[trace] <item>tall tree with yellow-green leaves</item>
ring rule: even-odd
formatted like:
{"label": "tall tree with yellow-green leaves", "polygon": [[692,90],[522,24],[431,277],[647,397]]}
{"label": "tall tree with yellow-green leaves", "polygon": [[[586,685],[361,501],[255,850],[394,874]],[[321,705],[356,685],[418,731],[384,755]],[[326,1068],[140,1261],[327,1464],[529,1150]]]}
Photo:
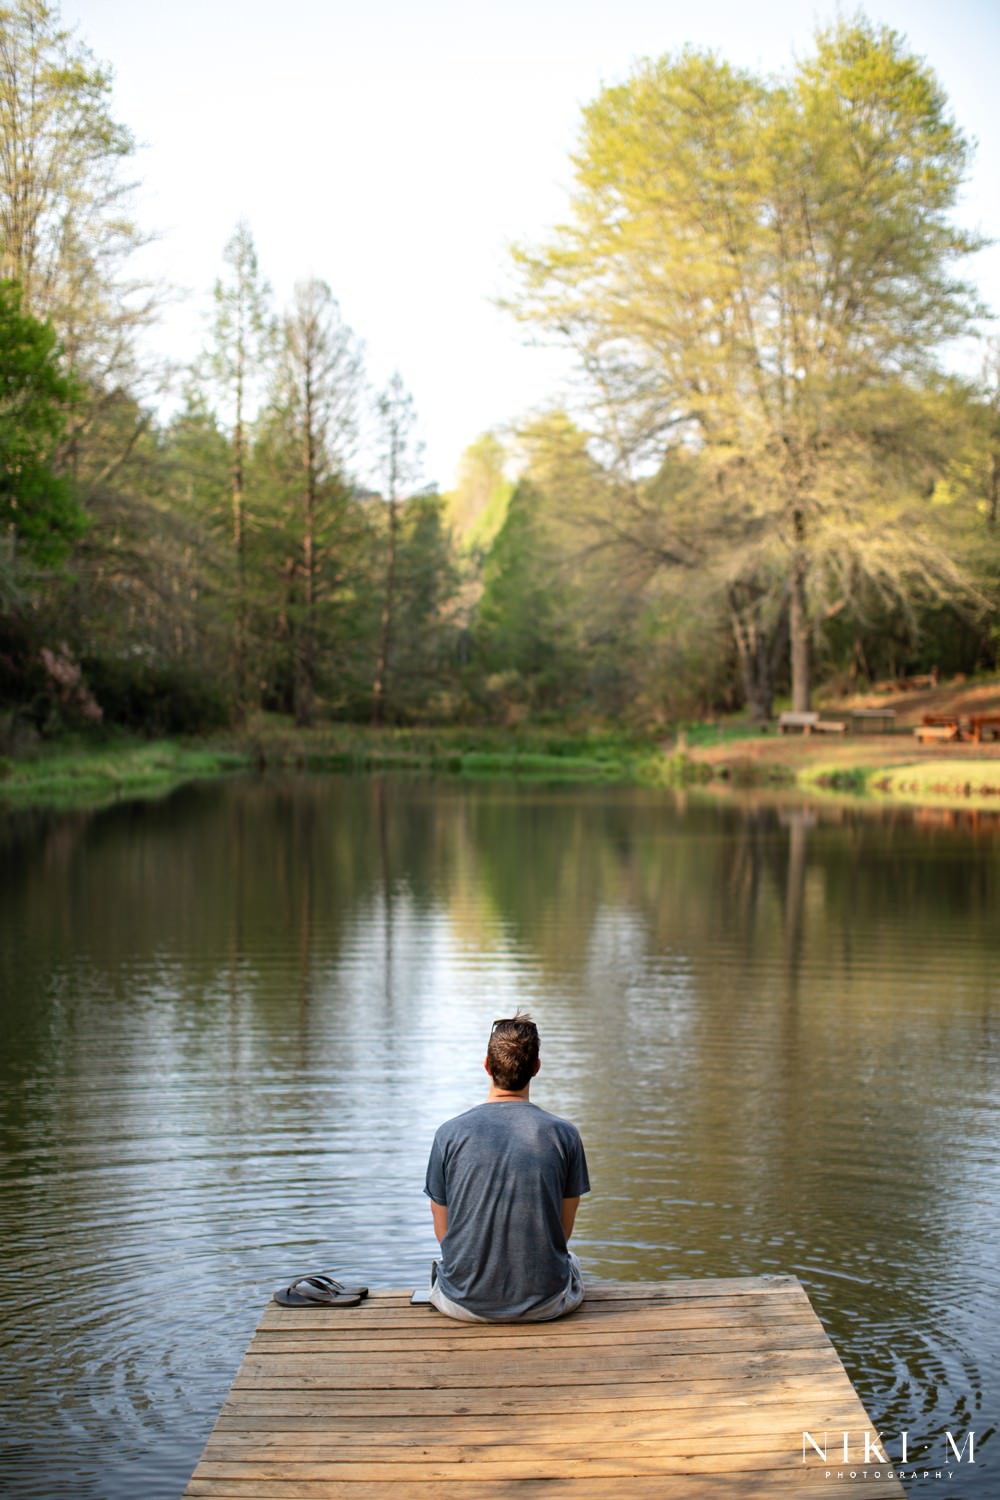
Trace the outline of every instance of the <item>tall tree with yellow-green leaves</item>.
{"label": "tall tree with yellow-green leaves", "polygon": [[[131,256],[146,240],[132,212],[129,166],[135,148],[131,132],[112,116],[110,73],[61,21],[57,6],[42,0],[0,2],[0,269],[21,288],[23,310],[54,328],[61,367],[73,378],[77,398],[64,410],[63,432],[51,462],[56,478],[68,481],[91,522],[71,558],[71,577],[49,584],[33,619],[41,635],[68,639],[79,651],[90,649],[84,634],[135,637],[136,617],[161,619],[167,594],[182,594],[183,546],[160,550],[163,517],[150,498],[157,482],[151,406],[142,396],[159,378],[150,361],[138,358],[134,338],[155,314],[150,289],[135,277]],[[125,616],[98,619],[121,605]],[[134,551],[123,539],[137,539]]]}
{"label": "tall tree with yellow-green leaves", "polygon": [[349,469],[357,441],[364,382],[362,345],[345,321],[328,284],[313,277],[296,285],[291,307],[284,319],[273,414],[286,453],[284,489],[288,501],[283,534],[290,547],[285,572],[286,594],[284,613],[292,663],[292,708],[298,725],[312,724],[320,669],[320,631],[322,614],[332,592],[345,582],[337,569],[336,548],[350,490]]}
{"label": "tall tree with yellow-green leaves", "polygon": [[246,475],[249,407],[251,416],[276,347],[277,334],[270,308],[270,287],[261,274],[250,226],[241,220],[224,249],[225,276],[216,280],[214,291],[214,311],[206,363],[212,383],[221,400],[223,419],[231,436],[230,513],[235,582],[233,610],[233,659],[238,703],[245,708],[248,697],[248,632]]}
{"label": "tall tree with yellow-green leaves", "polygon": [[[693,49],[639,66],[625,83],[605,89],[584,113],[570,214],[542,249],[517,251],[522,283],[514,310],[571,342],[591,382],[606,462],[624,477],[609,522],[626,532],[650,500],[639,479],[696,455],[703,483],[698,505],[683,516],[683,548],[671,556],[669,504],[659,519],[665,562],[711,582],[728,601],[736,640],[763,632],[764,658],[787,623],[794,706],[809,707],[811,637],[822,618],[867,591],[906,608],[928,592],[961,598],[970,580],[937,528],[928,502],[941,456],[925,439],[943,341],[968,330],[981,310],[954,267],[978,242],[951,221],[970,152],[931,70],[890,30],[859,18],[819,33],[814,51],[783,81],[764,80]],[[759,707],[769,708],[769,685],[764,682]]]}
{"label": "tall tree with yellow-green leaves", "polygon": [[464,553],[477,557],[485,555],[503,524],[514,486],[506,475],[507,453],[497,433],[486,431],[464,450],[459,462],[455,488],[447,497],[448,517],[458,545]]}
{"label": "tall tree with yellow-green leaves", "polygon": [[[21,284],[25,310],[54,324],[68,365],[95,391],[109,392],[135,380],[132,334],[151,319],[153,308],[149,290],[127,271],[130,257],[146,239],[130,211],[134,182],[124,172],[136,148],[131,132],[111,116],[111,75],[72,32],[61,26],[58,8],[41,0],[16,0],[0,7],[0,263],[3,275]],[[88,420],[81,411],[77,426]]]}
{"label": "tall tree with yellow-green leaves", "polygon": [[383,503],[385,510],[384,568],[377,656],[372,688],[372,725],[378,728],[385,722],[390,703],[390,672],[397,618],[401,510],[417,481],[420,450],[414,436],[416,416],[413,400],[397,370],[376,400],[376,416]]}

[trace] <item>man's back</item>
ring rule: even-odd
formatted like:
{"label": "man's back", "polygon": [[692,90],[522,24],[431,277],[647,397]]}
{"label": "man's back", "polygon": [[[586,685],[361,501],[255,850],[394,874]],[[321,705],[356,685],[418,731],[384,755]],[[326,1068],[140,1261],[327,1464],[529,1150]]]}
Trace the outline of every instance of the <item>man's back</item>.
{"label": "man's back", "polygon": [[425,1192],[448,1209],[448,1230],[442,1242],[443,1259],[437,1275],[444,1294],[481,1318],[520,1318],[561,1291],[567,1284],[571,1266],[562,1221],[563,1199],[577,1197],[590,1189],[585,1158],[577,1127],[524,1099],[490,1100],[443,1124],[436,1134],[428,1166]]}

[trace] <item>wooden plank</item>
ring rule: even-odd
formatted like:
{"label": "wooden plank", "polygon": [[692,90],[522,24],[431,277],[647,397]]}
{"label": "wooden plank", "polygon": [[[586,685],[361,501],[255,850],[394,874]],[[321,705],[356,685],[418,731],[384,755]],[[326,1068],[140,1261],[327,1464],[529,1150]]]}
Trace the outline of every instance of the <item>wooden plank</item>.
{"label": "wooden plank", "polygon": [[[596,1359],[591,1351],[581,1351],[581,1357],[521,1351],[524,1357],[504,1360],[506,1380],[521,1387],[605,1384],[610,1378],[620,1382],[698,1378],[775,1368],[779,1356],[786,1369],[830,1369],[830,1353],[812,1342],[804,1348],[768,1347],[766,1342],[754,1349],[674,1351],[668,1345],[645,1347],[641,1358],[630,1358],[628,1351]],[[319,1356],[270,1356],[261,1361],[246,1359],[234,1389],[369,1390],[494,1387],[497,1383],[496,1359],[487,1354],[473,1360],[456,1355],[414,1363],[373,1363],[374,1356],[347,1361]]]}
{"label": "wooden plank", "polygon": [[[617,1319],[624,1311],[655,1316],[665,1308],[685,1312],[701,1309],[721,1317],[730,1311],[734,1316],[741,1311],[756,1310],[765,1315],[779,1315],[779,1308],[788,1314],[796,1310],[811,1310],[808,1300],[788,1290],[729,1297],[704,1295],[659,1299],[648,1296],[623,1299],[588,1298],[566,1321],[571,1324],[582,1321],[599,1326],[610,1317]],[[369,1313],[366,1303],[350,1308],[283,1309],[272,1303],[265,1308],[259,1327],[260,1331],[309,1330],[318,1328],[347,1333],[358,1327],[390,1333],[422,1330],[435,1325],[440,1316],[432,1307],[378,1303]],[[501,1325],[456,1323],[455,1327],[471,1337]]]}
{"label": "wooden plank", "polygon": [[653,1320],[636,1320],[624,1314],[610,1326],[598,1329],[585,1325],[573,1325],[544,1336],[534,1332],[512,1332],[507,1338],[493,1331],[476,1340],[454,1334],[443,1338],[429,1327],[420,1338],[390,1341],[332,1334],[319,1330],[313,1338],[270,1336],[257,1339],[255,1352],[260,1359],[293,1357],[298,1353],[324,1353],[340,1357],[385,1359],[398,1352],[410,1358],[416,1352],[461,1352],[486,1358],[499,1348],[536,1350],[541,1342],[549,1349],[582,1350],[620,1348],[627,1333],[629,1347],[642,1348],[645,1344],[670,1343],[676,1348],[708,1342],[716,1347],[765,1337],[800,1341],[823,1337],[821,1327],[802,1317],[764,1322],[757,1319],[727,1321],[723,1327],[706,1324],[687,1325],[668,1322],[659,1328]]}
{"label": "wooden plank", "polygon": [[[706,1277],[662,1282],[616,1282],[588,1280],[584,1307],[591,1308],[627,1301],[651,1301],[659,1305],[676,1302],[725,1300],[728,1304],[749,1300],[768,1301],[777,1296],[790,1296],[811,1305],[802,1285],[796,1276],[775,1274],[770,1276],[735,1278]],[[431,1311],[427,1303],[412,1303],[413,1289],[382,1290],[372,1289],[361,1306],[365,1317],[376,1311],[405,1310],[417,1316],[426,1316]],[[280,1315],[310,1314],[314,1309],[289,1308],[269,1300],[262,1311]],[[325,1308],[318,1303],[315,1311],[324,1311],[345,1320],[358,1316],[357,1305]]]}
{"label": "wooden plank", "polygon": [[[465,1480],[412,1482],[392,1493],[383,1482],[321,1481],[205,1481],[194,1478],[185,1494],[192,1500],[404,1500],[483,1500],[624,1500],[621,1480],[594,1479],[516,1480],[481,1482]],[[815,1500],[819,1496],[830,1497],[831,1486],[821,1473],[804,1476],[774,1471],[759,1474],[658,1476],[652,1479],[636,1476],[629,1481],[626,1500],[719,1500],[769,1500],[777,1494],[781,1500]],[[858,1480],[850,1483],[850,1500],[887,1500],[904,1495],[895,1480]]]}
{"label": "wooden plank", "polygon": [[[326,1448],[397,1450],[461,1445],[469,1449],[499,1447],[506,1450],[512,1441],[510,1425],[487,1425],[468,1418],[443,1417],[432,1425],[418,1419],[413,1426],[403,1426],[407,1418],[365,1427],[344,1422],[318,1428],[314,1422],[300,1429],[270,1424],[263,1431],[258,1420],[238,1428],[231,1419],[216,1429],[213,1457],[264,1456],[287,1452],[301,1456]],[[609,1412],[581,1422],[573,1417],[526,1416],[518,1423],[516,1439],[518,1446],[551,1443],[556,1435],[560,1442],[598,1446],[602,1452],[623,1442],[689,1443],[690,1438],[677,1438],[686,1418],[679,1420],[677,1411],[636,1414]],[[728,1413],[714,1418],[698,1415],[699,1441],[703,1446],[729,1442],[750,1447],[773,1442],[777,1421],[784,1421],[797,1446],[804,1424],[815,1423],[817,1435],[843,1432],[857,1417],[856,1408],[824,1409],[811,1405],[794,1408],[784,1402],[777,1413],[769,1403],[738,1414]]]}
{"label": "wooden plank", "polygon": [[[385,1393],[379,1397],[378,1410],[394,1418],[414,1415],[428,1420],[459,1410],[468,1417],[495,1414],[510,1417],[530,1414],[620,1411],[655,1411],[713,1401],[733,1406],[753,1406],[777,1387],[791,1388],[795,1378],[723,1377],[666,1383],[659,1381],[622,1384],[610,1382],[590,1387],[541,1388],[530,1393],[489,1389],[464,1391],[459,1409],[454,1392],[448,1388]],[[365,1417],[372,1412],[372,1398],[366,1393],[336,1391],[300,1393],[259,1389],[251,1392],[233,1391],[224,1410],[229,1414],[259,1417],[295,1415],[323,1422],[337,1416]],[[821,1380],[813,1373],[802,1376],[799,1389],[808,1389],[817,1403],[829,1395],[830,1380],[828,1371]]]}
{"label": "wooden plank", "polygon": [[[410,1302],[407,1290],[375,1291],[359,1308],[291,1310],[268,1306],[186,1493],[194,1500],[514,1500],[571,1496],[573,1500],[682,1500],[721,1495],[737,1500],[816,1495],[827,1484],[818,1455],[801,1456],[802,1432],[871,1431],[871,1424],[800,1284],[793,1277],[590,1286],[583,1308],[562,1321],[535,1325],[459,1324]],[[903,1494],[895,1479],[851,1481],[852,1500]]]}
{"label": "wooden plank", "polygon": [[[551,1359],[587,1361],[591,1363],[621,1355],[624,1338],[635,1351],[634,1363],[665,1352],[680,1356],[693,1356],[700,1352],[722,1354],[783,1348],[802,1349],[825,1347],[810,1328],[799,1328],[789,1332],[756,1329],[743,1331],[682,1330],[667,1334],[655,1330],[623,1331],[619,1339],[554,1340],[545,1346]],[[319,1340],[313,1345],[298,1343],[254,1350],[254,1363],[262,1372],[291,1370],[295,1360],[322,1361],[324,1369],[332,1370],[335,1365],[350,1363],[356,1367],[374,1370],[380,1364],[418,1363],[446,1360],[478,1360],[487,1364],[492,1357],[537,1359],[539,1343],[519,1340],[508,1345],[499,1340],[490,1340],[471,1348],[465,1341],[448,1339],[443,1347],[429,1340],[399,1349],[397,1360],[392,1359],[392,1349],[367,1341],[347,1346]]]}
{"label": "wooden plank", "polygon": [[[304,1392],[335,1390],[339,1392],[381,1390],[472,1390],[477,1387],[494,1388],[498,1382],[495,1370],[454,1365],[450,1363],[384,1366],[371,1371],[348,1367],[335,1372],[325,1369],[321,1361],[314,1372],[300,1371],[282,1378],[280,1374],[257,1374],[250,1360],[237,1376],[233,1389],[240,1391],[293,1389]],[[739,1356],[700,1353],[689,1357],[667,1356],[643,1361],[641,1365],[616,1365],[611,1372],[617,1384],[716,1377],[734,1373],[836,1373],[839,1368],[835,1358],[821,1349],[744,1353]],[[505,1362],[505,1379],[520,1389],[593,1386],[601,1387],[608,1382],[609,1374],[598,1361],[585,1361],[571,1368],[558,1359],[550,1365],[528,1359]]]}
{"label": "wooden plank", "polygon": [[[769,1299],[743,1299],[729,1303],[719,1299],[680,1299],[673,1303],[658,1303],[651,1299],[636,1299],[614,1304],[609,1302],[590,1307],[586,1302],[566,1319],[566,1327],[586,1326],[596,1331],[625,1316],[658,1324],[659,1317],[679,1319],[701,1313],[721,1325],[727,1317],[754,1316],[766,1320],[810,1315],[811,1309],[789,1296]],[[432,1307],[380,1308],[362,1318],[356,1309],[334,1310],[320,1307],[309,1311],[290,1309],[284,1314],[276,1307],[265,1312],[258,1329],[262,1333],[278,1333],[323,1331],[347,1337],[363,1329],[366,1336],[404,1337],[418,1335],[436,1327],[441,1315]],[[495,1336],[497,1327],[534,1328],[542,1325],[523,1324],[465,1323],[453,1321],[453,1335],[470,1338]],[[549,1331],[554,1331],[563,1320],[554,1320]]]}
{"label": "wooden plank", "polygon": [[[723,1312],[716,1306],[686,1303],[632,1308],[630,1304],[618,1304],[610,1318],[606,1313],[588,1313],[585,1305],[571,1316],[553,1322],[545,1328],[548,1340],[617,1339],[622,1330],[636,1331],[801,1324],[816,1325],[816,1315],[809,1306],[784,1301],[764,1308],[747,1299],[746,1304],[727,1306]],[[359,1325],[316,1320],[312,1314],[294,1314],[296,1322],[262,1320],[255,1341],[262,1348],[276,1346],[278,1342],[303,1338],[313,1347],[320,1338],[351,1343],[361,1339],[374,1343],[391,1341],[392,1347],[404,1347],[422,1340],[440,1344],[439,1315],[435,1312],[424,1314],[419,1324],[386,1324],[371,1320]],[[454,1324],[447,1337],[468,1342],[535,1341],[539,1324],[505,1325],[498,1331],[497,1324]]]}
{"label": "wooden plank", "polygon": [[[610,1301],[632,1300],[638,1297],[664,1301],[718,1295],[735,1300],[748,1295],[770,1294],[783,1289],[809,1301],[799,1278],[787,1273],[772,1273],[753,1277],[707,1277],[659,1281],[609,1281],[593,1279],[587,1281],[587,1302],[591,1304]],[[391,1304],[411,1307],[412,1287],[372,1288],[363,1304],[365,1311]],[[427,1313],[426,1305],[420,1305],[418,1311]]]}
{"label": "wooden plank", "polygon": [[[788,1295],[767,1297],[750,1297],[726,1303],[716,1299],[683,1299],[658,1303],[650,1299],[588,1306],[586,1301],[572,1315],[551,1321],[550,1335],[584,1326],[595,1332],[626,1317],[655,1326],[695,1326],[716,1325],[728,1319],[774,1321],[816,1317],[810,1305]],[[367,1336],[400,1338],[419,1337],[436,1328],[440,1316],[434,1308],[412,1309],[413,1316],[405,1321],[397,1314],[374,1312],[359,1323],[322,1307],[311,1313],[292,1309],[282,1316],[275,1307],[273,1314],[268,1308],[258,1327],[259,1335],[283,1336],[302,1331],[311,1336],[318,1329],[343,1338],[355,1337],[361,1327]],[[496,1336],[497,1324],[456,1323],[452,1335],[474,1338]],[[502,1325],[505,1329],[520,1330],[521,1323]],[[528,1323],[522,1327],[530,1331],[538,1325]]]}
{"label": "wooden plank", "polygon": [[[857,1404],[822,1407],[813,1396],[789,1391],[759,1395],[750,1406],[726,1402],[707,1411],[697,1396],[678,1406],[628,1412],[618,1408],[604,1412],[521,1413],[518,1418],[517,1437],[519,1442],[550,1441],[554,1431],[567,1441],[605,1440],[605,1435],[672,1438],[683,1428],[687,1408],[698,1409],[698,1432],[710,1438],[730,1432],[774,1431],[777,1420],[789,1421],[796,1431],[813,1423],[817,1432],[846,1430],[857,1418]],[[277,1415],[262,1425],[261,1415],[221,1415],[216,1425],[216,1443],[293,1443],[301,1447],[343,1444],[390,1443],[396,1445],[466,1442],[509,1442],[511,1431],[509,1419],[486,1415],[479,1417],[440,1412],[432,1423],[422,1416],[382,1414],[378,1416],[329,1416],[321,1422],[314,1416]]]}
{"label": "wooden plank", "polygon": [[540,1348],[559,1359],[580,1358],[592,1364],[597,1357],[609,1358],[626,1346],[629,1363],[661,1348],[682,1352],[699,1350],[724,1351],[761,1348],[795,1348],[827,1345],[821,1326],[804,1321],[772,1323],[718,1328],[622,1328],[603,1330],[597,1338],[586,1336],[588,1331],[578,1330],[547,1336],[538,1333],[472,1341],[460,1338],[435,1339],[431,1330],[421,1342],[387,1346],[384,1341],[340,1340],[322,1336],[310,1341],[296,1340],[296,1347],[288,1348],[257,1342],[252,1354],[255,1366],[290,1369],[303,1360],[321,1360],[327,1369],[346,1362],[355,1366],[375,1369],[380,1363],[428,1357],[493,1364],[500,1348],[510,1357],[526,1357],[537,1363]]}
{"label": "wooden plank", "polygon": [[[624,1316],[671,1321],[694,1320],[720,1322],[727,1317],[773,1319],[816,1316],[808,1301],[789,1291],[727,1299],[718,1296],[665,1299],[644,1298],[587,1300],[567,1318],[553,1320],[549,1331],[586,1324],[598,1328]],[[274,1303],[265,1309],[257,1331],[275,1333],[321,1329],[347,1337],[362,1327],[368,1332],[405,1336],[436,1328],[440,1315],[431,1305],[401,1307],[382,1304],[361,1316],[354,1308],[337,1310],[319,1305],[313,1309],[281,1309]],[[533,1329],[536,1324],[455,1323],[455,1331],[469,1337],[493,1335],[497,1327]]]}
{"label": "wooden plank", "polygon": [[[790,1340],[792,1345],[818,1341],[813,1326],[802,1321],[783,1320],[777,1324],[734,1326],[724,1329],[633,1326],[623,1317],[622,1325],[595,1332],[589,1330],[561,1333],[545,1341],[549,1351],[588,1352],[595,1358],[602,1352],[620,1350],[624,1335],[637,1351],[662,1345],[685,1350],[702,1344],[719,1350],[752,1345],[754,1341],[770,1338],[770,1346]],[[473,1341],[460,1337],[436,1338],[431,1330],[420,1338],[387,1344],[384,1339],[340,1338],[320,1333],[314,1338],[270,1336],[257,1338],[254,1354],[262,1360],[283,1356],[329,1356],[333,1358],[364,1358],[389,1359],[394,1354],[405,1359],[453,1354],[486,1356],[501,1351],[508,1355],[515,1351],[538,1349],[538,1338],[493,1336]]]}
{"label": "wooden plank", "polygon": [[[808,1303],[788,1297],[766,1299],[750,1298],[731,1303],[695,1299],[657,1304],[651,1300],[610,1304],[591,1309],[586,1302],[573,1314],[544,1326],[547,1338],[572,1338],[584,1334],[615,1334],[622,1329],[742,1326],[808,1322],[814,1326],[817,1317]],[[344,1317],[319,1308],[315,1314],[291,1311],[284,1317],[265,1314],[256,1334],[262,1346],[273,1340],[303,1335],[312,1342],[318,1335],[348,1341],[359,1338],[391,1340],[394,1345],[417,1339],[438,1337],[440,1316],[434,1309],[421,1311],[417,1319],[405,1322],[375,1313],[361,1322],[346,1322]],[[541,1324],[453,1323],[448,1337],[474,1341],[516,1337],[534,1339]]]}
{"label": "wooden plank", "polygon": [[[692,1301],[718,1305],[719,1299],[734,1306],[751,1298],[768,1304],[775,1296],[784,1296],[810,1307],[808,1298],[797,1278],[783,1275],[731,1279],[711,1278],[659,1283],[614,1283],[588,1282],[586,1299],[579,1313],[614,1309],[615,1304],[641,1302],[661,1306],[665,1303]],[[360,1307],[288,1309],[271,1302],[264,1309],[262,1327],[267,1320],[279,1320],[327,1318],[343,1324],[361,1318],[367,1323],[379,1315],[403,1315],[405,1320],[418,1322],[438,1315],[426,1305],[411,1305],[411,1290],[373,1290]]]}
{"label": "wooden plank", "polygon": [[[284,1434],[279,1440],[247,1436],[241,1441],[230,1440],[213,1444],[213,1465],[280,1464],[301,1477],[308,1477],[297,1466],[304,1464],[335,1465],[372,1463],[410,1465],[426,1458],[438,1465],[461,1463],[470,1475],[474,1464],[531,1465],[566,1474],[567,1448],[575,1445],[584,1456],[572,1461],[576,1463],[625,1465],[628,1472],[640,1472],[644,1467],[660,1473],[663,1458],[715,1460],[725,1457],[729,1462],[717,1464],[720,1469],[762,1466],[759,1459],[767,1457],[764,1467],[775,1467],[775,1452],[786,1462],[789,1451],[795,1453],[801,1442],[801,1430],[793,1427],[776,1430],[773,1422],[764,1429],[706,1434],[699,1432],[696,1453],[692,1453],[693,1438],[663,1434],[624,1437],[612,1421],[595,1442],[590,1431],[579,1429],[571,1445],[562,1431],[551,1424],[547,1436],[526,1443],[523,1434],[496,1433],[490,1441],[434,1441],[342,1443],[328,1441],[304,1445]],[[641,1465],[635,1470],[627,1467],[637,1462]]]}
{"label": "wooden plank", "polygon": [[662,1475],[668,1462],[671,1475],[776,1472],[788,1463],[788,1450],[772,1447],[763,1452],[693,1451],[690,1444],[665,1456],[654,1443],[647,1451],[637,1443],[621,1456],[609,1457],[588,1452],[582,1459],[567,1451],[566,1445],[555,1445],[526,1458],[522,1449],[513,1447],[485,1462],[463,1454],[463,1449],[437,1450],[430,1449],[411,1458],[401,1456],[393,1461],[359,1458],[352,1452],[331,1461],[320,1462],[308,1459],[248,1462],[204,1460],[199,1469],[201,1479],[261,1481],[271,1480],[380,1482],[388,1486],[411,1482],[448,1481],[460,1476],[467,1480],[537,1480],[603,1478],[623,1480],[644,1476]]}

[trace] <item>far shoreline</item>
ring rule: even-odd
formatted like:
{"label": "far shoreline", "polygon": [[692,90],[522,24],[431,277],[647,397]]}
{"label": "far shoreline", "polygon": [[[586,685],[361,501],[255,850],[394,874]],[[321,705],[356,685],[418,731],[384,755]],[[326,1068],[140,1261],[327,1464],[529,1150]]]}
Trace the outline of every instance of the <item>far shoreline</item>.
{"label": "far shoreline", "polygon": [[93,808],[128,800],[161,797],[187,783],[250,772],[413,774],[483,781],[578,785],[627,785],[722,792],[750,791],[791,793],[819,804],[835,800],[853,805],[966,809],[1000,812],[1000,741],[923,746],[904,728],[892,734],[827,736],[780,735],[774,725],[761,729],[739,721],[690,725],[670,738],[631,735],[606,728],[571,729],[558,726],[470,727],[383,729],[333,724],[299,730],[286,721],[269,720],[205,739],[141,740],[126,736],[56,741],[0,762],[0,810]]}

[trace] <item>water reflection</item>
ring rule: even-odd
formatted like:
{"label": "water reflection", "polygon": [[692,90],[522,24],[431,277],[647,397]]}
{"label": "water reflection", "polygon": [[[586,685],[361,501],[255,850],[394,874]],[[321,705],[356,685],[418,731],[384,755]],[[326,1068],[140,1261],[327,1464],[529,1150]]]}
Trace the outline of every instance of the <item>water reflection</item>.
{"label": "water reflection", "polygon": [[396,1286],[422,1280],[434,1244],[420,1183],[434,1125],[482,1095],[481,1057],[490,1020],[522,1003],[537,1012],[544,1042],[538,1101],[580,1123],[596,1190],[580,1213],[579,1248],[591,1275],[636,1277],[793,1271],[804,1280],[870,1410],[890,1435],[906,1427],[926,1441],[975,1426],[981,1463],[956,1494],[991,1496],[989,1435],[997,1414],[996,1251],[1000,844],[996,820],[975,826],[752,800],[724,807],[630,790],[529,790],[391,779],[301,779],[234,782],[95,814],[9,817],[0,827],[0,964],[5,1044],[2,1101],[5,1396],[17,1409],[2,1467],[11,1497],[170,1497],[182,1490],[271,1286],[299,1271],[327,1266]]}

